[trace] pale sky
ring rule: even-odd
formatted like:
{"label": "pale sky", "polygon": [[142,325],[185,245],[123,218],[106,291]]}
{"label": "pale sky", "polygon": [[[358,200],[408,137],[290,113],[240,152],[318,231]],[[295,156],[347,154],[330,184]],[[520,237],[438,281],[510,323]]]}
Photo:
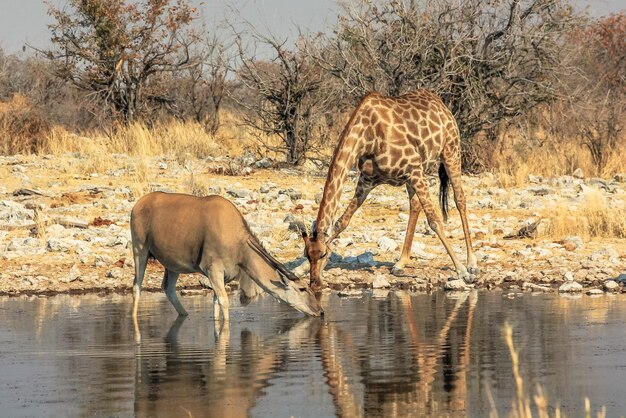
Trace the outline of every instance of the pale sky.
{"label": "pale sky", "polygon": [[[238,10],[242,17],[256,26],[263,33],[268,33],[267,28],[273,34],[282,38],[295,34],[296,27],[313,32],[322,31],[334,25],[339,7],[336,0],[192,0],[196,4],[203,4],[200,8],[201,14],[208,24],[222,20],[225,15],[232,15],[231,9]],[[0,0],[0,47],[8,54],[20,52],[23,45],[27,43],[36,47],[45,47],[49,40],[49,34],[46,26],[50,21],[44,0]],[[601,15],[626,9],[626,0],[574,0],[581,7],[588,7],[591,15]],[[49,0],[53,5],[65,5],[67,0]]]}

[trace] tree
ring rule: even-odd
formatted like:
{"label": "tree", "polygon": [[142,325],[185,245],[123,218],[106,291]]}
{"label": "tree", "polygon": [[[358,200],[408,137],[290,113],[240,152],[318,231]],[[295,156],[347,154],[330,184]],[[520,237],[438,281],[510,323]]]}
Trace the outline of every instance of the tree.
{"label": "tree", "polygon": [[571,103],[571,114],[575,115],[570,122],[575,128],[582,142],[589,150],[598,175],[602,174],[610,158],[624,142],[624,121],[626,117],[626,13],[611,15],[591,23],[585,30],[575,33],[571,40],[580,46],[578,66],[582,72],[573,81],[576,92]]}
{"label": "tree", "polygon": [[199,56],[199,65],[190,67],[183,75],[180,84],[179,93],[182,97],[185,109],[185,114],[190,116],[197,122],[203,125],[208,133],[215,135],[220,127],[220,110],[225,97],[228,78],[231,67],[232,58],[229,54],[229,50],[216,35],[212,34],[202,38],[200,51],[197,55]]}
{"label": "tree", "polygon": [[[291,164],[300,164],[304,161],[315,140],[321,141],[328,131],[324,127],[325,115],[329,111],[330,95],[321,93],[324,86],[322,72],[313,60],[299,50],[289,51],[282,42],[271,36],[265,36],[254,31],[253,52],[260,44],[268,49],[272,57],[267,60],[257,59],[255,53],[251,53],[243,46],[243,40],[239,36],[236,42],[241,63],[237,71],[237,81],[250,92],[252,96],[244,99],[235,97],[235,101],[246,110],[245,123],[259,131],[258,138],[267,149],[286,153],[286,161]],[[278,135],[282,144],[277,148],[268,141],[268,136]]]}
{"label": "tree", "polygon": [[51,34],[52,48],[44,52],[54,65],[55,71],[58,76],[87,92],[109,111],[110,115],[127,123],[137,119],[149,108],[148,103],[168,102],[150,84],[150,80],[159,74],[176,72],[195,64],[190,55],[190,47],[196,39],[190,25],[196,13],[187,0],[142,0],[128,4],[123,0],[69,0],[66,8],[57,8],[49,2],[49,13],[55,21],[49,27]]}
{"label": "tree", "polygon": [[520,115],[539,104],[549,102],[557,97],[558,78],[570,69],[563,65],[563,36],[576,21],[572,7],[564,0],[470,0],[466,1],[434,0],[430,2],[359,0],[354,4],[345,7],[333,35],[326,38],[312,53],[320,65],[342,82],[345,94],[353,102],[368,91],[375,90],[384,94],[397,95],[418,87],[429,88],[438,93],[453,112],[467,146],[476,133],[497,127],[501,121]]}

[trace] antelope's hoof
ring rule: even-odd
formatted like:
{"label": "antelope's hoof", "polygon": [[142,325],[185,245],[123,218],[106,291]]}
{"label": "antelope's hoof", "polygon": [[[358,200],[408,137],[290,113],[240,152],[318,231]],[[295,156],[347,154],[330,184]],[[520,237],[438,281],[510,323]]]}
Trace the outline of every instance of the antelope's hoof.
{"label": "antelope's hoof", "polygon": [[469,267],[468,268],[468,273],[471,275],[475,276],[479,274],[480,273],[480,269],[476,266],[471,266]]}

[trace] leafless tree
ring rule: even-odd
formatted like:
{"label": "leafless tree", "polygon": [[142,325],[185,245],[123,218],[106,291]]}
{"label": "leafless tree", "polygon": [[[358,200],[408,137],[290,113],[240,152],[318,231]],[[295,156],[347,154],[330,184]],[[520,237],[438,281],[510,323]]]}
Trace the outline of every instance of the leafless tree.
{"label": "leafless tree", "polygon": [[[323,93],[324,85],[324,74],[312,59],[301,52],[303,39],[296,42],[295,50],[291,51],[285,46],[287,41],[280,41],[272,35],[263,35],[252,29],[253,37],[250,41],[250,45],[244,45],[245,41],[238,35],[236,42],[240,63],[236,73],[238,81],[250,94],[244,98],[234,96],[235,101],[245,110],[245,123],[257,130],[259,139],[267,149],[284,153],[289,164],[301,164],[316,142],[320,143],[328,133],[327,127],[330,95]],[[268,51],[269,59],[258,59],[256,52],[261,47]],[[277,147],[272,144],[271,139],[274,135],[280,138],[281,145]]]}
{"label": "leafless tree", "polygon": [[216,34],[209,34],[202,41],[202,48],[199,54],[200,58],[199,65],[188,69],[185,86],[185,100],[191,114],[196,121],[202,124],[207,132],[214,134],[218,131],[220,124],[220,109],[226,93],[227,80],[231,66],[232,58],[229,54],[229,49]]}
{"label": "leafless tree", "polygon": [[437,92],[451,108],[458,122],[463,138],[468,142],[476,133],[495,127],[503,120],[517,116],[539,104],[551,101],[556,97],[559,77],[570,69],[563,65],[563,35],[578,21],[568,0],[469,0],[465,1],[435,0],[422,2],[395,0],[385,2],[374,0],[356,0],[346,5],[332,36],[327,36],[312,53],[321,66],[342,82],[345,94],[353,101],[372,89],[393,96],[417,87],[429,88]]}
{"label": "leafless tree", "polygon": [[571,42],[579,46],[576,65],[580,73],[570,79],[572,98],[569,104],[570,114],[568,121],[590,153],[598,175],[602,175],[612,155],[622,146],[626,145],[626,133],[624,121],[626,117],[626,13],[621,13],[590,21],[586,28],[573,34]]}

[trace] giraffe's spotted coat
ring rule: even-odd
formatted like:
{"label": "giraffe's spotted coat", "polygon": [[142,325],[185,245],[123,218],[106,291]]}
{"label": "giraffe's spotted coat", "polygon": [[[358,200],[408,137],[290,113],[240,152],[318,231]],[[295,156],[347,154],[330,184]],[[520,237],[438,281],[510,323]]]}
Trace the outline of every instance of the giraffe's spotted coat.
{"label": "giraffe's spotted coat", "polygon": [[[460,277],[469,280],[470,276],[466,267],[458,261],[445,235],[443,224],[431,201],[426,176],[434,171],[442,164],[453,188],[456,205],[461,216],[467,249],[469,271],[476,270],[476,258],[472,249],[466,214],[466,201],[461,185],[460,134],[456,123],[451,112],[436,94],[427,90],[419,89],[398,97],[388,97],[375,93],[367,94],[353,112],[342,134],[334,153],[327,177],[316,221],[316,230],[313,237],[305,236],[306,253],[311,263],[311,280],[314,285],[321,286],[321,272],[328,258],[328,245],[348,224],[352,216],[373,188],[381,184],[398,186],[405,185],[410,199],[410,214],[405,241],[400,259],[394,268],[400,271],[408,260],[418,214],[423,208],[430,226],[438,235],[451,258]],[[338,207],[340,195],[349,170],[356,165],[361,170],[354,197],[344,213],[334,225],[334,230],[330,231]]]}

